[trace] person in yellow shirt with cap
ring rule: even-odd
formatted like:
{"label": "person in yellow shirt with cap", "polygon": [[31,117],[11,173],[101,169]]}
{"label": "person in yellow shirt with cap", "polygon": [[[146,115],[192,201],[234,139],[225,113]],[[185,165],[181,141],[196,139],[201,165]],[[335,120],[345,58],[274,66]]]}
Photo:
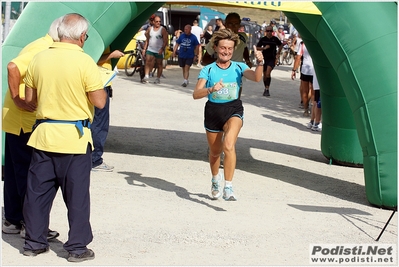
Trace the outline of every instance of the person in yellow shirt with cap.
{"label": "person in yellow shirt with cap", "polygon": [[[53,21],[46,35],[28,44],[20,51],[19,55],[15,58],[7,65],[9,90],[6,93],[3,106],[2,129],[5,133],[4,164],[4,202],[5,220],[2,226],[2,232],[8,234],[16,234],[20,233],[23,238],[25,235],[25,231],[23,227],[23,206],[26,189],[28,171],[32,153],[32,148],[27,145],[36,117],[36,106],[32,104],[28,104],[24,102],[25,88],[24,80],[28,65],[34,56],[40,52],[47,49],[52,45],[54,41],[59,41],[57,28],[63,17],[59,17]],[[52,239],[58,236],[58,232],[49,230],[47,239]]]}

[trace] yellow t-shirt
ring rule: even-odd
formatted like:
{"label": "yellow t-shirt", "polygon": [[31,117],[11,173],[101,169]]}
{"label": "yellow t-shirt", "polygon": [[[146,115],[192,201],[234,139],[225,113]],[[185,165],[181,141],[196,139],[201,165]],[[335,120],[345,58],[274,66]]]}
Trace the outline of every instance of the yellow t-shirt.
{"label": "yellow t-shirt", "polygon": [[[112,69],[111,60],[109,60],[105,62],[100,66],[99,67],[100,73],[102,77],[104,87],[109,86],[111,86],[112,82],[112,81],[107,83],[114,74],[114,70],[113,72]],[[106,54],[110,53],[110,48],[109,46],[104,50],[103,55]]]}
{"label": "yellow t-shirt", "polygon": [[110,80],[114,74],[114,71],[110,70],[107,68],[100,66],[98,66],[102,79],[104,88],[105,87],[107,86],[111,86],[112,82]]}
{"label": "yellow t-shirt", "polygon": [[[37,90],[37,119],[47,119],[72,121],[89,119],[92,123],[94,114],[94,107],[90,102],[86,93],[98,90],[103,90],[102,80],[97,65],[91,57],[84,53],[83,49],[76,45],[67,43],[60,42],[54,44],[48,49],[36,55],[29,64],[26,76],[24,80],[26,86]],[[92,138],[90,129],[84,127],[84,135],[81,136],[75,125],[67,123],[41,123],[33,132],[28,142],[28,145],[40,150],[52,152],[74,154],[82,154],[86,153],[88,143],[92,144]]]}
{"label": "yellow t-shirt", "polygon": [[[10,91],[7,90],[4,101],[2,117],[2,130],[5,132],[17,135],[19,135],[22,127],[23,132],[27,133],[32,131],[32,127],[36,119],[36,112],[29,112],[18,108],[14,103],[11,97]],[[53,42],[52,38],[48,35],[47,35],[32,42],[23,48],[17,57],[12,60],[11,62],[15,63],[18,68],[20,72],[21,77],[19,89],[19,94],[22,98],[25,94],[25,85],[23,81],[28,66],[33,57],[38,53],[48,48]]]}
{"label": "yellow t-shirt", "polygon": [[[105,68],[109,70],[112,70],[111,60],[109,60],[105,62],[101,65],[104,69]],[[106,47],[103,53],[103,55],[106,54],[110,53],[110,48],[108,45],[107,49]]]}

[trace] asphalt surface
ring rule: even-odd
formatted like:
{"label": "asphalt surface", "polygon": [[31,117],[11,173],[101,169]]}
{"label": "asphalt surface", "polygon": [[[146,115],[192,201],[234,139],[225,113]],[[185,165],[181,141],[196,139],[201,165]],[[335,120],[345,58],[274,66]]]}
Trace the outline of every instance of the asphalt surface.
{"label": "asphalt surface", "polygon": [[50,228],[60,232],[60,236],[50,243],[50,252],[33,258],[22,255],[23,239],[16,235],[2,234],[2,266],[53,266],[64,265],[101,266],[193,265],[214,266],[249,265],[318,266],[326,264],[311,264],[310,253],[316,244],[347,247],[351,244],[369,246],[394,245],[396,254],[398,235],[398,222],[396,214],[384,232],[379,242],[375,241],[392,212],[370,206],[366,198],[363,173],[363,169],[330,164],[320,151],[321,133],[306,129],[305,125],[308,121],[299,107],[299,81],[290,80],[291,66],[279,66],[272,72],[271,97],[263,97],[263,84],[245,81],[242,95],[245,111],[244,124],[237,143],[237,166],[233,182],[238,201],[210,200],[210,173],[207,161],[207,147],[203,124],[203,110],[205,99],[193,100],[192,94],[200,68],[191,67],[189,87],[182,87],[182,71],[176,66],[168,66],[159,85],[140,83],[138,75],[127,77],[122,70],[113,82],[114,96],[111,102],[111,124],[104,155],[105,163],[115,166],[114,172],[92,172],[91,185],[91,217],[94,239],[89,246],[97,255],[94,260],[77,264],[66,262],[67,253],[62,246],[67,239],[68,231],[67,212],[59,191],[52,208]]}

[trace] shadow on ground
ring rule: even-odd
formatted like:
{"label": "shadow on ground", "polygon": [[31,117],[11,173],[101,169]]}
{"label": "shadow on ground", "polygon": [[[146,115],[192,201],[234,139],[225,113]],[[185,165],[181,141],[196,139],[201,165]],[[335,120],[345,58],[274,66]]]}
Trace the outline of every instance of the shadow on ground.
{"label": "shadow on ground", "polygon": [[[7,243],[11,246],[20,251],[21,256],[23,252],[24,240],[19,234],[8,234],[2,233],[2,237],[3,241]],[[66,258],[68,257],[68,253],[63,247],[64,243],[60,241],[57,239],[51,239],[53,240],[49,240],[49,242],[50,250],[54,251],[58,257],[67,259]]]}
{"label": "shadow on ground", "polygon": [[[284,144],[244,138],[240,138],[236,146],[237,156],[237,169],[241,170],[269,178],[275,179],[314,191],[359,204],[368,205],[365,195],[365,190],[364,186],[346,181],[327,176],[320,175],[314,172],[271,163],[255,159],[251,156],[250,148],[253,148],[286,154],[293,156],[293,160],[297,158],[318,162],[322,162],[327,164],[327,160],[316,150]],[[173,130],[167,130],[127,127],[121,127],[111,126],[105,149],[107,152],[154,157],[171,158],[201,161],[207,162],[207,146],[205,136],[201,133],[185,132]],[[165,185],[170,182],[163,181],[161,186],[168,189],[173,188],[178,195],[178,187],[175,185]],[[144,182],[140,176],[134,175],[129,175],[130,181],[139,180]],[[149,178],[150,181],[158,178]],[[190,194],[186,192],[183,194]]]}
{"label": "shadow on ground", "polygon": [[143,187],[147,187],[147,186],[169,192],[173,192],[179,197],[186,200],[192,201],[198,204],[204,205],[217,211],[226,211],[225,209],[212,205],[198,198],[210,200],[210,198],[208,195],[204,194],[191,193],[186,189],[182,187],[170,182],[159,178],[153,177],[143,177],[141,174],[132,172],[117,172],[127,176],[125,179],[129,185]]}

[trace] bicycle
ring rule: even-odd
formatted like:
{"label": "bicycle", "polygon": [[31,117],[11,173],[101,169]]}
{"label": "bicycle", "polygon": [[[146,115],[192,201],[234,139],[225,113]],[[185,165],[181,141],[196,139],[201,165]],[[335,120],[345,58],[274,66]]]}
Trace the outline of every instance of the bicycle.
{"label": "bicycle", "polygon": [[290,46],[290,42],[289,40],[286,44],[285,42],[279,58],[279,65],[283,65],[284,63],[288,65],[290,65],[292,64],[294,60],[295,54],[291,47]]}
{"label": "bicycle", "polygon": [[138,40],[136,40],[136,48],[133,50],[125,51],[124,53],[129,55],[126,60],[125,63],[125,72],[127,76],[133,76],[136,72],[140,72],[140,79],[144,79],[144,74],[145,58],[142,53],[142,52],[144,48],[144,41]]}

